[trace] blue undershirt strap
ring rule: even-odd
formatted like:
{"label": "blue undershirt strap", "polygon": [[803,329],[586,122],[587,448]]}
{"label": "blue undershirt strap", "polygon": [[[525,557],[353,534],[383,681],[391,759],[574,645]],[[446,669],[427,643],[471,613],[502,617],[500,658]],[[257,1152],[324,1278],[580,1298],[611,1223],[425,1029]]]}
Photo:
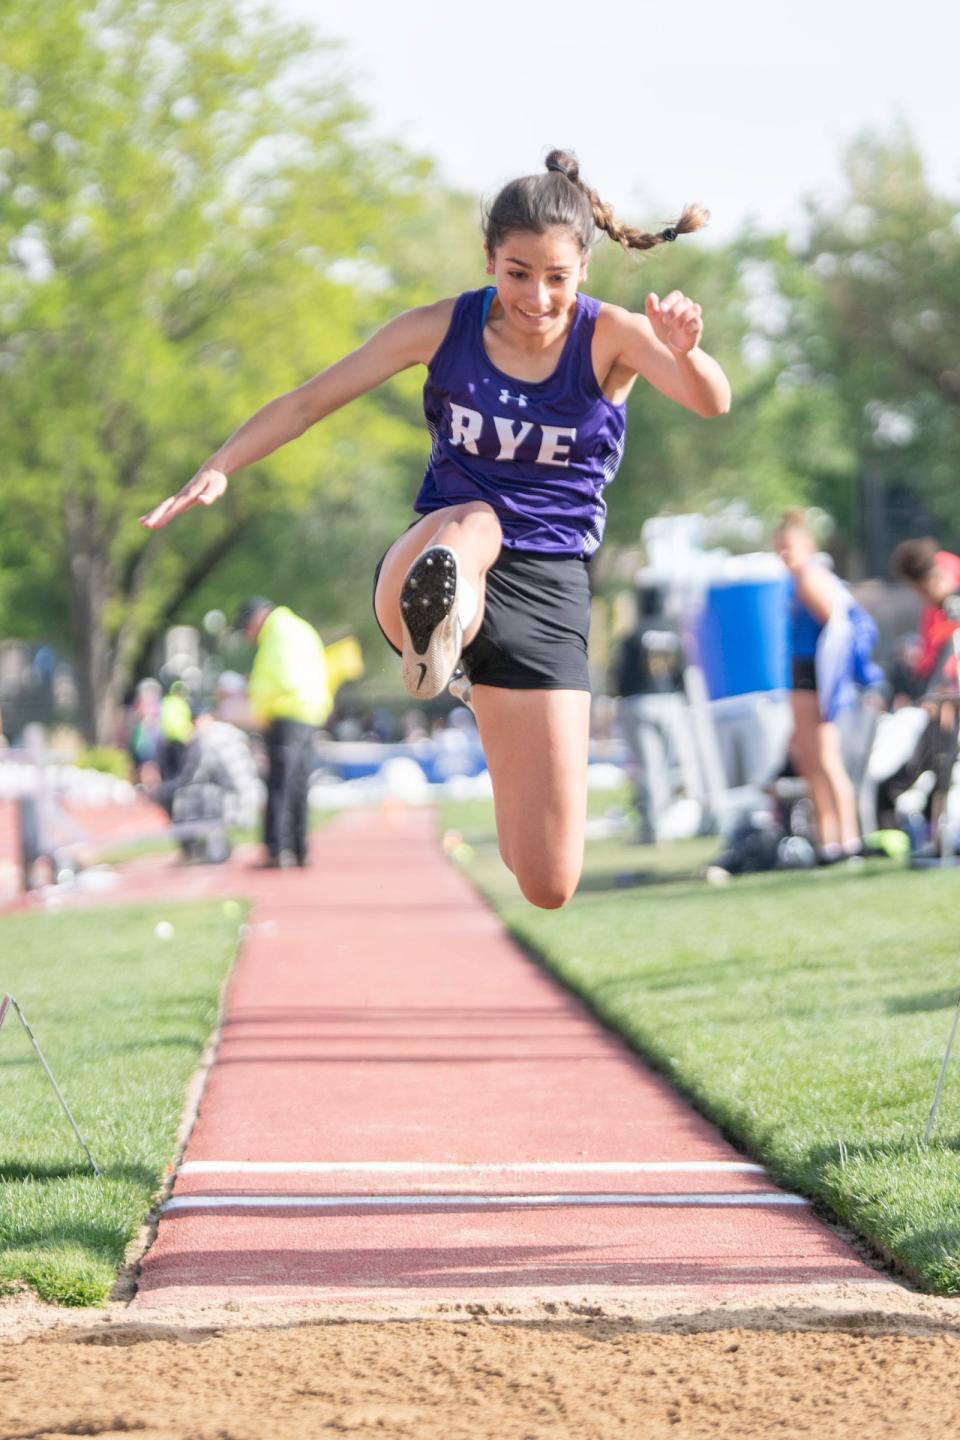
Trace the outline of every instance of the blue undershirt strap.
{"label": "blue undershirt strap", "polygon": [[485,327],[493,300],[496,294],[496,287],[486,287],[483,299],[481,313],[481,328]]}

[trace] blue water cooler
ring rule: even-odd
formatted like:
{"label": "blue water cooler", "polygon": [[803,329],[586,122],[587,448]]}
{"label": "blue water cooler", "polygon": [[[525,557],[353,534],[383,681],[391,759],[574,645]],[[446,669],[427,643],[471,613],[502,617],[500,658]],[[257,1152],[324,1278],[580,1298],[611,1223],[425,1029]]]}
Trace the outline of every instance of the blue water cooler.
{"label": "blue water cooler", "polygon": [[705,590],[702,608],[692,624],[693,635],[706,693],[710,724],[727,788],[764,785],[783,767],[792,727],[789,702],[788,581],[785,573],[771,566],[770,556],[745,557],[727,562],[731,573],[715,576]]}
{"label": "blue water cooler", "polygon": [[714,701],[740,695],[781,690],[789,686],[789,658],[787,648],[788,580],[784,577],[716,579],[706,590],[703,609],[694,626],[699,661],[705,677],[709,697]]}

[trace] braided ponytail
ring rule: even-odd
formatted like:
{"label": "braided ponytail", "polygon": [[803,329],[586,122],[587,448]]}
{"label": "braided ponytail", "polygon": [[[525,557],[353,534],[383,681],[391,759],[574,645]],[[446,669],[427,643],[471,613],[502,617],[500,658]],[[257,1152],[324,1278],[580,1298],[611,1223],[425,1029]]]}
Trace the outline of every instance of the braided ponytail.
{"label": "braided ponytail", "polygon": [[697,204],[686,206],[678,219],[658,232],[641,231],[620,222],[612,209],[580,178],[578,161],[572,153],[553,149],[546,158],[546,173],[513,180],[501,190],[485,216],[485,237],[488,249],[492,254],[510,232],[543,233],[554,226],[569,228],[576,237],[583,254],[590,249],[597,229],[602,230],[625,249],[646,250],[701,228],[709,220],[709,212]]}
{"label": "braided ponytail", "polygon": [[590,206],[594,224],[625,249],[648,250],[662,243],[673,241],[680,235],[702,228],[709,221],[709,211],[697,204],[685,206],[678,220],[657,232],[642,231],[629,226],[618,220],[611,206],[603,202],[595,191],[580,178],[578,161],[572,153],[554,149],[548,155],[545,162],[547,171],[562,174],[584,195]]}

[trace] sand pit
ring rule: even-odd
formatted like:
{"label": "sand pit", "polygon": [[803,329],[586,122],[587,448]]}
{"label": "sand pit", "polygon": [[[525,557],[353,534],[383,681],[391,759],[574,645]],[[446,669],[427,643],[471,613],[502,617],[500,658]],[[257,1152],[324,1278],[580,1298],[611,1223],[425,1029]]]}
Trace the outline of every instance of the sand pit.
{"label": "sand pit", "polygon": [[403,1440],[593,1440],[619,1435],[749,1440],[762,1436],[940,1437],[960,1426],[960,1339],[955,1305],[905,1296],[890,1286],[890,1307],[858,1312],[853,1295],[841,1306],[724,1304],[711,1310],[688,1304],[672,1315],[654,1300],[630,1315],[598,1315],[563,1306],[554,1315],[386,1320],[322,1319],[291,1325],[276,1312],[270,1324],[251,1325],[249,1313],[144,1322],[120,1314],[74,1315],[17,1341],[10,1332],[0,1352],[0,1437],[52,1440],[79,1435],[166,1440],[296,1440],[326,1434]]}

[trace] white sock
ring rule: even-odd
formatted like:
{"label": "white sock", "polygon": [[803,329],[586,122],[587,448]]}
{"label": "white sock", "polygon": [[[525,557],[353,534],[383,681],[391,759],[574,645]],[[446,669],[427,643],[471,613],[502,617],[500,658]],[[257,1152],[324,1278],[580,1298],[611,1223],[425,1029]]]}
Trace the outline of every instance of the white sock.
{"label": "white sock", "polygon": [[477,614],[479,602],[477,593],[470,584],[461,578],[459,588],[458,617],[462,630],[465,632]]}

